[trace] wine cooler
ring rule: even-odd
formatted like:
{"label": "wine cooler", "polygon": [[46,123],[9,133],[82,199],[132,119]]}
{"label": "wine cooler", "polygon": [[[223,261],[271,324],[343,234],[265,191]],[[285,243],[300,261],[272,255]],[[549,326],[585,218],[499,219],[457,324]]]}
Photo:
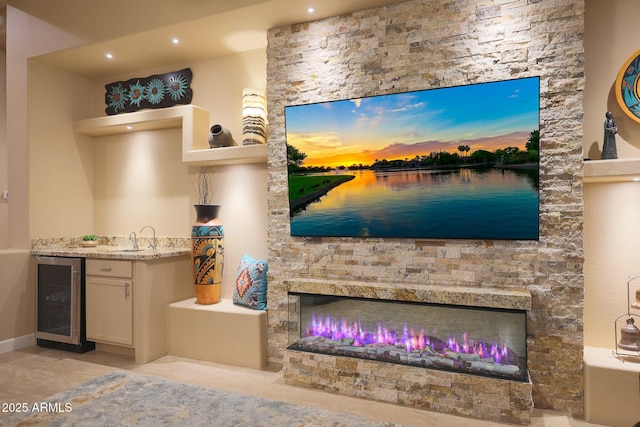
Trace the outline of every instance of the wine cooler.
{"label": "wine cooler", "polygon": [[84,258],[48,257],[37,257],[37,327],[36,336],[38,346],[59,349],[81,353],[95,349],[95,343],[86,340],[85,321],[85,299]]}

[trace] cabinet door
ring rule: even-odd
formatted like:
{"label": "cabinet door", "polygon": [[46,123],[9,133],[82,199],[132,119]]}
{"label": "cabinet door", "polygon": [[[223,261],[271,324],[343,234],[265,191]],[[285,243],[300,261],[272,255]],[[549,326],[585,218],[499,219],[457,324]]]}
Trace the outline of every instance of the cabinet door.
{"label": "cabinet door", "polygon": [[125,345],[133,345],[133,306],[132,281],[123,279],[109,279],[98,277],[87,276],[86,287],[86,331],[87,339],[101,342]]}

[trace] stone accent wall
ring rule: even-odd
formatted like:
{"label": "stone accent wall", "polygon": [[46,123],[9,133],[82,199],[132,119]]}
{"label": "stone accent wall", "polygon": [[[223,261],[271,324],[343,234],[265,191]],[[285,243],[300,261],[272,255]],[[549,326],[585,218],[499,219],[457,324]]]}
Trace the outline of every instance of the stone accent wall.
{"label": "stone accent wall", "polygon": [[[268,34],[267,94],[269,117],[269,296],[269,363],[282,365],[287,341],[287,284],[296,278],[305,279],[374,283],[391,287],[399,283],[423,286],[490,288],[529,292],[532,297],[528,320],[528,359],[536,407],[575,413],[583,412],[582,346],[583,270],[582,230],[582,93],[584,86],[584,58],[583,54],[584,2],[580,0],[414,0],[399,4],[272,30]],[[286,162],[284,106],[510,79],[537,76],[541,79],[541,120],[540,241],[503,241],[326,238],[290,238]]]}
{"label": "stone accent wall", "polygon": [[284,377],[287,383],[355,397],[377,400],[444,413],[472,417],[499,422],[524,425],[531,425],[531,384],[527,382],[504,381],[486,377],[434,370],[389,363],[378,362],[346,357],[285,350],[284,355],[285,364]]}

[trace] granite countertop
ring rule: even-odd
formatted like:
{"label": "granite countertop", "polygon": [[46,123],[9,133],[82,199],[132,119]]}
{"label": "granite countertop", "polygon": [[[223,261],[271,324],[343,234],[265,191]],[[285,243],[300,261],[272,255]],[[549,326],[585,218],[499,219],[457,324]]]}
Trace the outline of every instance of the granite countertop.
{"label": "granite countertop", "polygon": [[134,251],[131,243],[126,239],[119,237],[102,237],[97,247],[84,247],[75,245],[78,239],[69,238],[49,239],[39,239],[32,242],[31,254],[37,256],[52,256],[126,260],[150,260],[188,255],[191,253],[190,240],[182,238],[158,238],[156,251],[148,248],[148,239],[138,238],[138,244],[139,250]]}
{"label": "granite countertop", "polygon": [[92,248],[78,247],[74,248],[68,247],[51,248],[43,249],[34,249],[31,251],[32,255],[41,256],[52,256],[77,257],[107,259],[134,260],[146,260],[181,256],[190,254],[190,248],[157,248],[155,251],[150,249],[140,249],[137,251],[132,251],[131,246],[124,247],[100,245]]}

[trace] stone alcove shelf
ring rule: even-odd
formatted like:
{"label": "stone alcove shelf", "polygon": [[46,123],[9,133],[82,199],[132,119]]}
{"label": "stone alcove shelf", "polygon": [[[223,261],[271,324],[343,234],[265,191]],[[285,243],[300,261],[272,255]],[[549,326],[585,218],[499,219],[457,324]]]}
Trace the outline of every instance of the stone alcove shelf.
{"label": "stone alcove shelf", "polygon": [[267,145],[254,145],[227,147],[211,149],[208,144],[209,122],[209,112],[194,105],[185,105],[153,110],[145,110],[131,113],[87,119],[73,122],[73,132],[80,134],[95,137],[122,134],[136,131],[181,128],[182,132],[182,162],[194,165],[222,165],[248,163],[267,163]]}

